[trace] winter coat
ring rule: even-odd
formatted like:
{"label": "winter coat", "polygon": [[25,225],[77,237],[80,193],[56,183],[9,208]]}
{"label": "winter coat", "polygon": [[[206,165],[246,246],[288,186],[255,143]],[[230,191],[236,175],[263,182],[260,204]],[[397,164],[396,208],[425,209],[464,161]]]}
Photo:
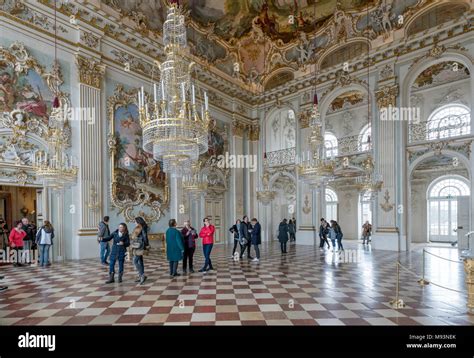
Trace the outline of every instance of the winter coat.
{"label": "winter coat", "polygon": [[23,240],[26,236],[27,235],[25,231],[21,230],[19,233],[15,228],[11,230],[9,238],[9,242],[11,247],[14,247],[19,248],[23,247]]}
{"label": "winter coat", "polygon": [[240,238],[239,228],[238,228],[236,224],[234,224],[229,230],[233,235],[234,236],[234,240],[238,241]]}
{"label": "winter coat", "polygon": [[336,235],[336,239],[341,240],[342,240],[343,234],[340,226],[338,225],[340,224],[336,224],[334,228],[334,230]]}
{"label": "winter coat", "polygon": [[192,249],[196,247],[196,239],[198,236],[196,230],[192,227],[188,228],[184,227],[181,231],[182,236],[183,238],[184,248],[187,249]]}
{"label": "winter coat", "polygon": [[203,245],[209,244],[213,244],[214,243],[214,239],[215,227],[212,225],[208,225],[210,226],[204,226],[201,230],[199,234],[199,237],[203,239],[202,241]]}
{"label": "winter coat", "polygon": [[248,240],[246,241],[250,241],[251,237],[250,239],[249,226],[250,224],[243,221],[242,221],[239,228],[239,234],[241,238],[244,238]]}
{"label": "winter coat", "polygon": [[42,241],[42,235],[43,231],[47,234],[51,234],[50,238],[51,240],[51,245],[53,244],[54,234],[54,229],[51,227],[42,226],[36,235],[36,244],[42,244],[41,239]]}
{"label": "winter coat", "polygon": [[33,241],[35,238],[35,226],[31,224],[27,224],[29,225],[24,225],[22,226],[22,230],[25,231],[26,235],[23,239],[25,241]]}
{"label": "winter coat", "polygon": [[336,240],[336,232],[334,228],[333,227],[329,227],[329,238],[332,240]]}
{"label": "winter coat", "polygon": [[251,233],[251,241],[253,245],[260,245],[261,243],[261,226],[259,222],[257,222],[253,227]]}
{"label": "winter coat", "polygon": [[[111,257],[112,256],[118,255],[116,254],[122,255],[126,252],[126,248],[130,246],[130,241],[128,231],[127,233],[123,233],[121,237],[120,238],[119,231],[117,228],[110,236],[102,238],[102,241],[106,242],[111,241],[112,241]],[[119,244],[122,243],[121,245]]]}
{"label": "winter coat", "polygon": [[134,229],[131,235],[131,244],[135,244],[139,244],[139,247],[133,247],[133,245],[132,246],[132,254],[135,256],[142,256],[143,254],[143,250],[145,250],[146,246],[146,233],[142,226],[138,224]]}
{"label": "winter coat", "polygon": [[296,230],[295,224],[291,223],[292,224],[288,224],[289,235],[290,234],[295,234]]}
{"label": "winter coat", "polygon": [[110,236],[110,230],[108,224],[103,221],[102,220],[99,224],[98,235],[99,238],[102,238]]}
{"label": "winter coat", "polygon": [[371,235],[372,225],[370,224],[365,224],[361,227],[363,228],[363,235],[364,237],[369,236]]}
{"label": "winter coat", "polygon": [[288,224],[282,222],[279,224],[278,233],[278,239],[281,243],[285,243],[289,240],[288,233],[289,233]]}
{"label": "winter coat", "polygon": [[322,238],[326,238],[328,236],[329,232],[329,230],[328,225],[322,226],[324,225],[320,225],[319,230],[319,237]]}
{"label": "winter coat", "polygon": [[169,227],[166,232],[166,245],[167,257],[168,261],[179,261],[183,259],[183,250],[184,252],[183,238],[180,231],[173,227]]}

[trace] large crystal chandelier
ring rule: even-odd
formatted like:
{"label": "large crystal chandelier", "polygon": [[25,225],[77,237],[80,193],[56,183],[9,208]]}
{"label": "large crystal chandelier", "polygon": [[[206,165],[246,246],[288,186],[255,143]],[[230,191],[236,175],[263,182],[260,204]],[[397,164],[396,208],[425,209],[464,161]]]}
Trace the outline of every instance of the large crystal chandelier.
{"label": "large crystal chandelier", "polygon": [[58,127],[50,127],[48,130],[48,151],[39,151],[35,153],[33,165],[37,178],[42,181],[44,186],[56,190],[68,189],[75,184],[78,172],[78,168],[74,165],[72,156],[71,156],[66,153],[67,143],[64,138],[64,130]]}
{"label": "large crystal chandelier", "polygon": [[301,156],[298,159],[298,171],[299,175],[305,183],[313,187],[325,184],[334,179],[334,172],[336,165],[335,161],[326,157],[326,150],[323,131],[323,125],[318,107],[317,95],[315,94],[313,107],[310,122],[311,134],[308,140],[310,150],[307,152],[302,152]]}
{"label": "large crystal chandelier", "polygon": [[143,147],[145,151],[152,153],[154,159],[163,163],[163,171],[174,177],[180,177],[190,172],[193,162],[198,160],[199,155],[207,151],[208,147],[208,129],[210,121],[207,93],[204,93],[204,106],[199,113],[196,103],[196,88],[192,80],[192,73],[194,62],[189,63],[183,55],[187,45],[185,19],[177,4],[171,4],[168,10],[167,17],[163,27],[163,34],[164,50],[166,57],[165,61],[159,65],[161,79],[160,83],[153,83],[153,101],[149,100],[142,87],[138,95],[140,124],[143,130]]}

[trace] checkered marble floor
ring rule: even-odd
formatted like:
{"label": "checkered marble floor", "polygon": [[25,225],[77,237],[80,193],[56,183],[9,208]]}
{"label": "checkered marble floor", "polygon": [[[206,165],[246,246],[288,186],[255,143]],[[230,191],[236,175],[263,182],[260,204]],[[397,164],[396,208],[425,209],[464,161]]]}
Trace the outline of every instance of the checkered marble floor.
{"label": "checkered marble floor", "polygon": [[[46,268],[0,266],[0,275],[5,275],[4,283],[10,288],[0,294],[0,325],[474,325],[474,316],[466,313],[466,299],[462,264],[446,262],[434,257],[427,257],[426,276],[441,285],[464,292],[458,293],[431,285],[421,288],[410,273],[401,270],[400,298],[407,304],[405,308],[393,309],[388,302],[395,297],[397,259],[416,273],[421,273],[421,251],[400,254],[386,251],[374,251],[356,242],[345,241],[345,249],[360,250],[356,262],[342,263],[336,254],[326,250],[322,252],[316,247],[290,244],[287,256],[280,254],[278,243],[263,244],[261,262],[255,263],[247,260],[235,261],[231,259],[230,245],[215,246],[212,253],[213,265],[217,269],[206,274],[196,272],[204,260],[199,247],[195,255],[195,273],[169,279],[168,264],[163,254],[156,250],[144,259],[148,281],[142,286],[133,283],[136,275],[131,261],[126,262],[125,282],[106,285],[107,269],[98,264],[98,260],[69,261]],[[429,248],[434,254],[457,260],[456,250]]]}

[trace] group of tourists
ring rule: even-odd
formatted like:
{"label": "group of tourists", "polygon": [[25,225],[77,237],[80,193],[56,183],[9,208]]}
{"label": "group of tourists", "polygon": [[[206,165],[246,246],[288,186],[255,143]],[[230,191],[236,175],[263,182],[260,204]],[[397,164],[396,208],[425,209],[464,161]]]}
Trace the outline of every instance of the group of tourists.
{"label": "group of tourists", "polygon": [[[115,231],[111,233],[109,226],[109,217],[105,216],[99,224],[98,231],[98,241],[100,245],[100,257],[102,265],[109,267],[109,276],[106,284],[115,282],[116,265],[118,261],[118,282],[122,283],[126,256],[130,254],[133,258],[133,262],[137,272],[137,278],[135,282],[143,285],[147,278],[145,274],[144,256],[148,254],[150,247],[148,236],[149,227],[142,217],[135,218],[135,226],[130,235],[127,224],[121,223]],[[214,269],[210,256],[214,242],[215,227],[211,223],[211,219],[207,217],[203,221],[204,225],[198,234],[189,220],[185,221],[182,229],[178,231],[176,219],[170,219],[165,236],[167,259],[169,263],[170,277],[173,278],[181,275],[178,271],[179,262],[182,261],[183,273],[194,273],[193,258],[196,247],[196,239],[202,238],[204,260],[204,266],[198,271],[205,273]]]}
{"label": "group of tourists", "polygon": [[296,241],[296,219],[294,218],[290,219],[288,222],[286,218],[282,220],[283,221],[279,224],[278,231],[278,239],[280,243],[280,247],[282,254],[286,254],[287,252],[287,245],[288,241]]}
{"label": "group of tourists", "polygon": [[[239,258],[242,259],[247,249],[247,259],[252,260],[252,262],[260,262],[260,250],[259,245],[261,245],[261,226],[256,217],[249,221],[249,217],[245,215],[241,220],[237,218],[236,222],[229,230],[233,236],[234,240],[234,244],[231,258],[235,259],[237,258],[236,253],[237,246],[240,245],[240,249]],[[254,247],[255,257],[251,257],[251,249],[252,245]]]}
{"label": "group of tourists", "polygon": [[[342,243],[343,235],[342,230],[339,224],[335,220],[331,220],[328,222],[323,218],[321,218],[320,223],[319,231],[320,243],[320,250],[323,250],[325,245],[327,245],[327,249],[330,250],[330,245],[328,239],[331,240],[332,246],[332,251],[336,252],[337,251],[344,251]],[[335,246],[337,241],[337,247]]]}

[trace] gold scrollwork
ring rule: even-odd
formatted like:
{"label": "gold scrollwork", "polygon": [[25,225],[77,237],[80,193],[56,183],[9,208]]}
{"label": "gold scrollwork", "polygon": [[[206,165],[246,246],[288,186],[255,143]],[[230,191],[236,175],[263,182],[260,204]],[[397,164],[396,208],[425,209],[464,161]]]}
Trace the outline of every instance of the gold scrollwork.
{"label": "gold scrollwork", "polygon": [[[121,107],[125,107],[129,105],[136,105],[137,90],[125,91],[122,85],[117,85],[114,95],[108,98],[107,105],[109,131],[107,143],[111,159],[110,163],[112,183],[111,184],[111,204],[118,209],[118,214],[123,214],[127,222],[132,222],[136,216],[141,216],[148,222],[156,222],[162,217],[164,209],[168,207],[169,203],[169,181],[167,177],[162,187],[151,181],[149,181],[152,171],[155,170],[158,164],[149,165],[144,168],[147,178],[143,178],[147,183],[137,183],[136,178],[132,178],[125,173],[119,174],[124,171],[118,167],[118,148],[120,144],[115,131],[115,122],[116,110]],[[123,189],[127,179],[133,181],[133,185],[128,185],[127,191]],[[143,208],[148,208],[150,212],[145,212]],[[137,207],[141,209],[137,213]]]}

